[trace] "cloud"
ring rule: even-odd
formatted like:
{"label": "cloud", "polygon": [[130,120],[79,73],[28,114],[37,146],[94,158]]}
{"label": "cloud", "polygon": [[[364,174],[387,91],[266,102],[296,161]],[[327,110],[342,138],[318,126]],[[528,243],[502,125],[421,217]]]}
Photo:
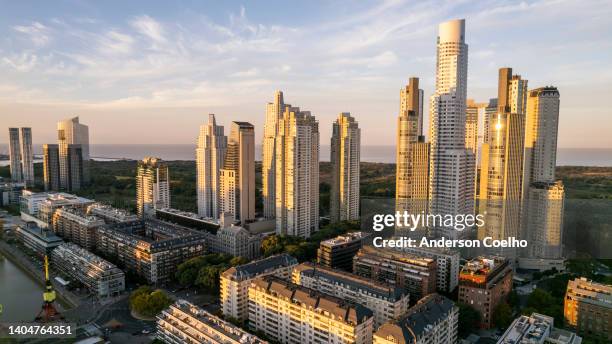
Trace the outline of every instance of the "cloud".
{"label": "cloud", "polygon": [[137,17],[132,20],[130,24],[141,34],[147,37],[156,43],[164,43],[167,41],[164,34],[164,30],[162,26],[159,22],[152,18],[147,15],[143,15]]}
{"label": "cloud", "polygon": [[11,57],[6,57],[2,58],[2,62],[7,65],[8,65],[18,71],[23,72],[29,72],[37,65],[38,59],[37,55],[28,52],[24,52],[18,55],[14,55]]}
{"label": "cloud", "polygon": [[33,42],[35,46],[40,47],[44,46],[48,44],[50,40],[50,31],[48,27],[36,21],[31,23],[31,25],[23,25],[13,26],[13,30],[29,37],[29,39]]}

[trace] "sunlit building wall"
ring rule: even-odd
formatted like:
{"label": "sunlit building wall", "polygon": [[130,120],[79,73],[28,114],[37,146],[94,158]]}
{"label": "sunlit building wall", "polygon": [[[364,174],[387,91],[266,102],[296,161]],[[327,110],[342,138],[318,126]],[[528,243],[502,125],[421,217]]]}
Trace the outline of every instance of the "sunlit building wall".
{"label": "sunlit building wall", "polygon": [[223,166],[227,147],[227,138],[224,134],[224,127],[216,124],[215,114],[209,114],[208,123],[201,126],[196,151],[198,212],[199,216],[217,219],[219,215],[219,203],[220,171]]}
{"label": "sunlit building wall", "polygon": [[[57,123],[58,138],[58,142],[60,158],[60,185],[63,190],[71,191],[80,189],[80,183],[85,183],[89,181],[89,163],[90,159],[89,144],[89,131],[88,126],[80,123],[78,116]],[[74,161],[79,159],[70,155],[69,145],[80,145],[82,166],[81,176],[76,176],[72,175],[74,168]]]}
{"label": "sunlit building wall", "polygon": [[361,131],[355,119],[348,113],[341,113],[333,124],[332,131],[330,158],[332,170],[332,186],[330,196],[330,216],[331,222],[348,221],[359,220],[360,200],[360,141]]}
{"label": "sunlit building wall", "polygon": [[318,123],[313,115],[308,111],[301,111],[298,107],[285,108],[283,116],[280,120],[276,140],[275,188],[276,196],[276,232],[280,235],[288,235],[306,238],[310,237],[311,233],[319,229],[319,130]]}
{"label": "sunlit building wall", "polygon": [[272,276],[253,279],[249,287],[248,294],[248,313],[249,327],[255,331],[261,331],[271,338],[281,343],[349,343],[364,344],[372,342],[373,322],[373,315],[372,311],[360,305],[355,305],[341,299],[312,290]]}
{"label": "sunlit building wall", "polygon": [[169,170],[167,164],[163,162],[160,158],[151,157],[147,157],[138,163],[136,180],[137,212],[139,216],[151,216],[155,209],[170,208],[170,187]]}
{"label": "sunlit building wall", "polygon": [[564,302],[564,316],[566,324],[577,331],[578,334],[585,336],[598,337],[605,341],[612,341],[612,286],[587,280],[586,278],[577,278],[568,282]]}
{"label": "sunlit building wall", "polygon": [[[465,19],[448,21],[439,25],[439,34],[437,40],[436,82],[435,93],[431,96],[430,115],[430,148],[429,213],[438,214],[470,214],[474,212],[474,169],[475,158],[470,150],[466,150],[465,143],[467,77],[468,57],[468,47],[465,43]],[[453,238],[459,237],[460,233],[452,228],[441,226],[433,229],[434,233]]]}

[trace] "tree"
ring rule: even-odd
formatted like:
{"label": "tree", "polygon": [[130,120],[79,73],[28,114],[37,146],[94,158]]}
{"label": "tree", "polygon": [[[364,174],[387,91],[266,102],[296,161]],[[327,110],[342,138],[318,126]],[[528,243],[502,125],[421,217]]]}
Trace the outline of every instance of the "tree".
{"label": "tree", "polygon": [[508,327],[511,323],[513,319],[512,314],[512,309],[508,303],[504,302],[496,307],[492,315],[492,319],[496,327],[500,328],[504,328]]}
{"label": "tree", "polygon": [[554,300],[552,296],[546,291],[537,287],[529,296],[527,302],[527,306],[540,310],[545,308],[552,304],[553,304]]}
{"label": "tree", "polygon": [[237,266],[242,265],[248,263],[249,260],[244,257],[240,256],[236,257],[234,257],[230,260],[229,264],[232,266]]}
{"label": "tree", "polygon": [[162,290],[154,290],[148,286],[143,286],[131,293],[129,300],[131,310],[139,314],[148,317],[154,317],[173,302],[171,298]]}
{"label": "tree", "polygon": [[468,305],[463,303],[458,303],[459,311],[459,316],[458,329],[460,337],[465,337],[473,332],[478,329],[481,318],[480,313],[472,307]]}
{"label": "tree", "polygon": [[283,248],[282,244],[281,244],[279,236],[275,235],[273,235],[266,237],[262,242],[262,249],[263,255],[267,257],[274,254],[282,252]]}

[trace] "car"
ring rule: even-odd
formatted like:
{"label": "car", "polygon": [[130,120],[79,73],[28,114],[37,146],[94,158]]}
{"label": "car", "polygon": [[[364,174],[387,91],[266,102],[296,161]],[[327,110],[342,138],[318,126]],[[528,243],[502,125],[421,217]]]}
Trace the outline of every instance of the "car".
{"label": "car", "polygon": [[147,329],[143,329],[142,332],[142,334],[150,334],[151,332],[151,331]]}

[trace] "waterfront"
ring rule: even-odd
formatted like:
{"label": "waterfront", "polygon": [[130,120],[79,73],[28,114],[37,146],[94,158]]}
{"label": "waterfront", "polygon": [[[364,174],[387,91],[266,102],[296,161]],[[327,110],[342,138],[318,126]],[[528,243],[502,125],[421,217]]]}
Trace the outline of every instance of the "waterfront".
{"label": "waterfront", "polygon": [[3,311],[0,315],[0,322],[19,321],[32,321],[39,312],[41,305],[43,288],[41,284],[36,282],[32,277],[22,270],[10,260],[3,256],[0,260],[0,302],[3,306]]}

